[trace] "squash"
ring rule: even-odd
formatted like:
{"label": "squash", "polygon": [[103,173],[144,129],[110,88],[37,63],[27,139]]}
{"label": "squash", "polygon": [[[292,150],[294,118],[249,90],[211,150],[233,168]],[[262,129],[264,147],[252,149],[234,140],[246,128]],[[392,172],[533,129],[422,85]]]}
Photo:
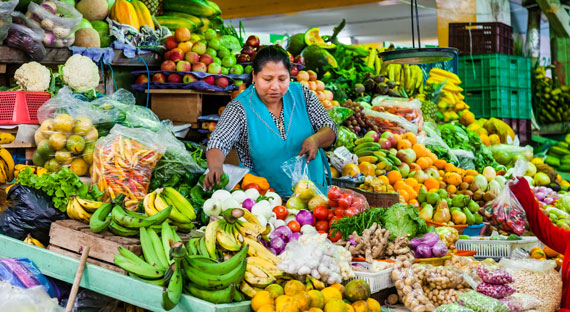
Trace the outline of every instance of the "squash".
{"label": "squash", "polygon": [[111,18],[116,21],[122,24],[130,25],[138,30],[140,26],[138,19],[137,14],[133,5],[129,2],[125,0],[116,0],[111,10]]}

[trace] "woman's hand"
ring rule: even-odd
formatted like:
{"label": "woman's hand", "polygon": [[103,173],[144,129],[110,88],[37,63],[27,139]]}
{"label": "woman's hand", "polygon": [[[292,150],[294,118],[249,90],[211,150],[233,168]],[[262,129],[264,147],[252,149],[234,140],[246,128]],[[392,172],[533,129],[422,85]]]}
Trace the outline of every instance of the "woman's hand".
{"label": "woman's hand", "polygon": [[223,169],[224,168],[221,167],[217,168],[210,168],[204,179],[203,186],[204,190],[209,190],[213,188],[214,186],[218,184],[223,173]]}
{"label": "woman's hand", "polygon": [[307,163],[308,163],[313,160],[316,156],[319,148],[318,140],[316,139],[314,135],[313,135],[304,140],[301,151],[298,156],[303,156],[307,153]]}

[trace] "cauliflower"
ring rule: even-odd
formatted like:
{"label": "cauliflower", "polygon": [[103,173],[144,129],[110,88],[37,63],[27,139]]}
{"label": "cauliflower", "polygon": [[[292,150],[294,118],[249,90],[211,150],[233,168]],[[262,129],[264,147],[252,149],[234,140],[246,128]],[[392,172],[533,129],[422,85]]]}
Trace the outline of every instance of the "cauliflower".
{"label": "cauliflower", "polygon": [[15,80],[19,87],[26,91],[37,91],[41,92],[46,91],[49,87],[51,78],[51,74],[50,70],[46,67],[36,62],[30,62],[22,65],[17,69],[14,75]]}
{"label": "cauliflower", "polygon": [[68,59],[65,64],[62,71],[63,73],[63,82],[76,92],[86,92],[97,87],[100,79],[98,67],[90,58],[77,54],[75,54]]}

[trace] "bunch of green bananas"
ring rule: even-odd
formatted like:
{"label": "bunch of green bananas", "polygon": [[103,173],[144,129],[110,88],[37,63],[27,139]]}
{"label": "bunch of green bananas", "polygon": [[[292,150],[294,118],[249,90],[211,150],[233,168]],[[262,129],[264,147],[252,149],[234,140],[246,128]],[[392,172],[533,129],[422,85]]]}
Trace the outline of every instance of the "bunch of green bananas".
{"label": "bunch of green bananas", "polygon": [[541,124],[570,121],[570,86],[568,85],[556,86],[554,80],[546,76],[547,67],[542,66],[535,68],[533,80],[533,100],[532,100],[534,112],[536,117]]}
{"label": "bunch of green bananas", "polygon": [[151,216],[156,214],[170,206],[173,208],[168,219],[181,231],[189,232],[193,227],[192,220],[196,219],[196,214],[192,205],[188,199],[187,199],[175,189],[171,187],[164,187],[166,188],[158,189],[146,195],[143,201],[143,205],[146,215]]}
{"label": "bunch of green bananas", "polygon": [[404,89],[409,97],[413,96],[415,94],[422,93],[423,91],[424,80],[423,79],[423,73],[421,69],[418,65],[398,64],[389,64],[386,68],[386,73],[389,80],[398,83],[400,88]]}

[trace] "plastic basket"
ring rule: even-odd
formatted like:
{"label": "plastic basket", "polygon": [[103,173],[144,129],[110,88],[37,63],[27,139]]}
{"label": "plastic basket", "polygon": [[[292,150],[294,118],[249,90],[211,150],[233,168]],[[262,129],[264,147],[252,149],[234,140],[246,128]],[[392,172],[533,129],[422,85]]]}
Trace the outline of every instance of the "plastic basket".
{"label": "plastic basket", "polygon": [[445,261],[449,260],[452,257],[448,255],[447,256],[431,258],[417,258],[415,259],[415,263],[418,263],[427,265],[427,264],[435,266],[441,266],[445,264]]}
{"label": "plastic basket", "polygon": [[460,55],[473,54],[484,54],[497,53],[513,55],[513,46],[512,27],[502,23],[496,22],[491,23],[449,23],[449,46],[457,48]]}
{"label": "plastic basket", "polygon": [[387,208],[399,202],[399,197],[398,193],[377,193],[365,191],[361,189],[357,188],[350,188],[354,191],[363,195],[366,199],[368,203],[371,207]]}
{"label": "plastic basket", "polygon": [[529,250],[534,247],[538,246],[539,242],[536,237],[522,237],[522,239],[517,241],[495,240],[488,240],[488,236],[485,240],[480,240],[481,237],[477,236],[469,240],[460,239],[455,243],[457,250],[472,250],[477,252],[476,257],[479,258],[510,258],[514,250],[518,248],[528,249]]}
{"label": "plastic basket", "polygon": [[50,93],[44,92],[18,91],[8,91],[4,92],[0,92],[0,125],[29,124],[37,124],[39,123],[37,115],[38,110],[45,102],[49,100],[51,96]]}
{"label": "plastic basket", "polygon": [[[348,281],[356,279],[361,279],[366,281],[369,285],[371,290],[371,294],[377,293],[385,289],[393,287],[394,283],[391,277],[391,275],[393,268],[388,269],[374,273],[355,271],[354,272],[356,276]],[[359,261],[359,264],[364,266],[368,269],[369,264],[365,262],[361,264]]]}
{"label": "plastic basket", "polygon": [[476,118],[488,118],[493,117],[523,119],[531,119],[531,89],[525,89],[501,87],[492,87],[488,88],[473,88],[471,89],[465,88],[465,102],[470,106],[470,110],[475,114]]}
{"label": "plastic basket", "polygon": [[462,234],[465,235],[472,236],[476,236],[480,235],[481,230],[484,226],[484,224],[479,224],[477,225],[472,225],[465,228]]}
{"label": "plastic basket", "polygon": [[462,81],[461,87],[467,90],[474,88],[503,87],[531,89],[531,68],[530,59],[526,57],[501,54],[484,54],[482,55],[476,55],[460,56],[458,59],[458,70],[457,74]]}

